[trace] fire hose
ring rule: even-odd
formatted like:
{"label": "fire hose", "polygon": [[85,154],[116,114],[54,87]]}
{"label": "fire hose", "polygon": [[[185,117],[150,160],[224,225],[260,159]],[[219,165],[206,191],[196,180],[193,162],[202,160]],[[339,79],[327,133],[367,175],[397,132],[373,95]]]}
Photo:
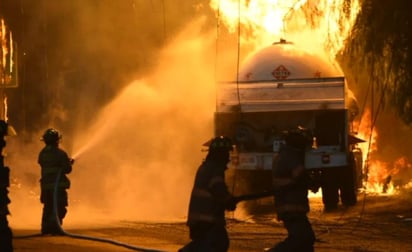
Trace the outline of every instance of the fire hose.
{"label": "fire hose", "polygon": [[[60,180],[62,172],[62,170],[61,169],[57,175],[56,182],[54,186],[53,199],[53,212],[55,216],[56,221],[58,225],[57,225],[61,234],[74,238],[79,239],[90,240],[99,242],[108,243],[113,245],[122,247],[136,251],[149,252],[163,252],[165,251],[159,250],[146,248],[135,246],[125,243],[110,239],[96,237],[92,236],[82,235],[70,233],[64,230],[61,225],[58,215],[57,198],[58,184]],[[23,238],[38,237],[43,235],[39,233],[40,234],[35,234],[31,235],[14,237],[15,238]]]}
{"label": "fire hose", "polygon": [[[75,234],[68,232],[63,229],[59,220],[58,213],[57,201],[58,197],[57,196],[58,186],[62,173],[61,169],[57,175],[56,182],[54,186],[53,197],[53,213],[54,213],[58,228],[61,234],[74,238],[79,239],[90,240],[99,242],[108,243],[113,245],[122,247],[136,251],[149,252],[165,252],[160,250],[145,248],[136,246],[121,242],[115,240],[97,237],[92,236]],[[273,191],[266,191],[258,193],[237,196],[233,198],[237,204],[238,202],[252,200],[266,197],[273,196],[275,192]],[[26,238],[39,237],[44,236],[40,233],[36,234],[21,236],[13,237],[17,239]]]}
{"label": "fire hose", "polygon": [[259,193],[249,194],[237,196],[234,197],[235,202],[238,203],[242,201],[245,201],[258,199],[267,197],[272,196],[274,196],[276,192],[275,190],[272,190],[268,191],[264,191]]}

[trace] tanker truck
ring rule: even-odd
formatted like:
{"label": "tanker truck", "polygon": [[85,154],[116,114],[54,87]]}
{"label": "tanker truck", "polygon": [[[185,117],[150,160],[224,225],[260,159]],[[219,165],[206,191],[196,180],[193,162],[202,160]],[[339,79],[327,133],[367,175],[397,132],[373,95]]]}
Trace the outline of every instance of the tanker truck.
{"label": "tanker truck", "polygon": [[[271,190],[272,163],[282,143],[285,132],[296,129],[305,130],[309,144],[305,152],[305,168],[310,177],[313,190],[320,189],[325,210],[337,209],[339,202],[346,206],[356,205],[358,189],[362,186],[362,153],[357,145],[363,141],[356,137],[356,132],[352,132],[352,124],[358,112],[356,100],[351,94],[341,70],[321,57],[300,49],[292,43],[282,40],[251,54],[240,66],[237,80],[217,83],[216,110],[214,114],[214,131],[215,136],[224,135],[232,138],[235,144],[228,170],[228,183],[234,194],[248,194]],[[259,200],[247,202],[247,210],[251,211],[261,204]]]}

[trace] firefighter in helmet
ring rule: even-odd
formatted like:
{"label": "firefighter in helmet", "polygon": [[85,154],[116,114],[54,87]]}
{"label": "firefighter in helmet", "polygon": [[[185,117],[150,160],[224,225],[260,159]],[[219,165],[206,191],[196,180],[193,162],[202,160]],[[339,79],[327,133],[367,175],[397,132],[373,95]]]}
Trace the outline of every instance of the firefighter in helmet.
{"label": "firefighter in helmet", "polygon": [[224,172],[230,159],[230,151],[233,149],[231,139],[221,136],[213,139],[208,143],[209,149],[206,158],[197,170],[190,200],[189,207],[187,224],[189,228],[191,242],[179,250],[180,252],[194,251],[198,252],[205,251],[226,252],[229,247],[229,240],[226,228],[225,210],[234,211],[236,207],[236,201],[233,196],[229,193],[225,180]]}
{"label": "firefighter in helmet", "polygon": [[273,172],[272,183],[275,193],[275,209],[278,220],[282,221],[288,233],[288,237],[283,241],[277,244],[268,251],[273,252],[309,252],[314,251],[315,234],[307,217],[309,210],[309,202],[307,194],[309,187],[309,179],[304,167],[304,154],[307,143],[307,138],[301,130],[287,132],[285,138],[285,144],[281,146],[279,153],[273,163],[272,172]]}
{"label": "firefighter in helmet", "polygon": [[[38,158],[38,163],[41,168],[41,178],[40,182],[41,188],[41,193],[40,200],[43,206],[41,229],[42,234],[49,234],[56,235],[62,233],[61,224],[67,212],[68,198],[66,190],[70,188],[70,182],[67,176],[72,170],[73,159],[69,158],[66,152],[59,147],[59,143],[62,135],[55,129],[49,128],[44,133],[41,140],[45,142],[45,147],[40,152]],[[55,203],[57,207],[55,209]]]}

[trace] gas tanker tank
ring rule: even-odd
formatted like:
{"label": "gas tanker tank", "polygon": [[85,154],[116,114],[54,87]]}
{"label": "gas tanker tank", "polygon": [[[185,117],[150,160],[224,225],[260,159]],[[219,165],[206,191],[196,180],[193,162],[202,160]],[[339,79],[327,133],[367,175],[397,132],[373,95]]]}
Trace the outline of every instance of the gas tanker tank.
{"label": "gas tanker tank", "polygon": [[[298,47],[292,43],[285,40],[281,40],[267,47],[263,48],[246,58],[241,66],[239,71],[238,82],[241,83],[268,82],[278,82],[296,80],[309,79],[312,81],[320,80],[326,78],[345,77],[339,66],[326,59],[326,58]],[[345,97],[344,106],[350,111],[349,116],[350,122],[358,115],[359,109],[357,101],[353,93],[349,88],[345,79]]]}
{"label": "gas tanker tank", "polygon": [[282,40],[280,42],[276,42],[271,45],[260,50],[246,58],[240,69],[238,79],[240,81],[274,81],[279,80],[302,79],[337,77],[343,76],[343,74],[339,67],[334,65],[318,55],[311,53],[299,48],[292,43]]}

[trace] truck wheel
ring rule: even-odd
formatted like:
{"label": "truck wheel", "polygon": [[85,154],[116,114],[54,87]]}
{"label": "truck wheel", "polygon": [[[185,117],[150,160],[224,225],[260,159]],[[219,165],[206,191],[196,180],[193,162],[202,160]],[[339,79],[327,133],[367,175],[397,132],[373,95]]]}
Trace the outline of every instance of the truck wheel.
{"label": "truck wheel", "polygon": [[353,166],[349,166],[342,169],[341,170],[341,174],[340,179],[341,177],[340,186],[340,193],[342,204],[345,206],[351,206],[356,205],[357,201],[357,187],[358,189],[357,182],[356,183],[357,178]]}
{"label": "truck wheel", "polygon": [[335,170],[324,170],[322,174],[322,183],[321,187],[322,191],[322,199],[324,206],[324,210],[327,211],[332,211],[336,209],[337,209],[339,198],[338,174]]}

